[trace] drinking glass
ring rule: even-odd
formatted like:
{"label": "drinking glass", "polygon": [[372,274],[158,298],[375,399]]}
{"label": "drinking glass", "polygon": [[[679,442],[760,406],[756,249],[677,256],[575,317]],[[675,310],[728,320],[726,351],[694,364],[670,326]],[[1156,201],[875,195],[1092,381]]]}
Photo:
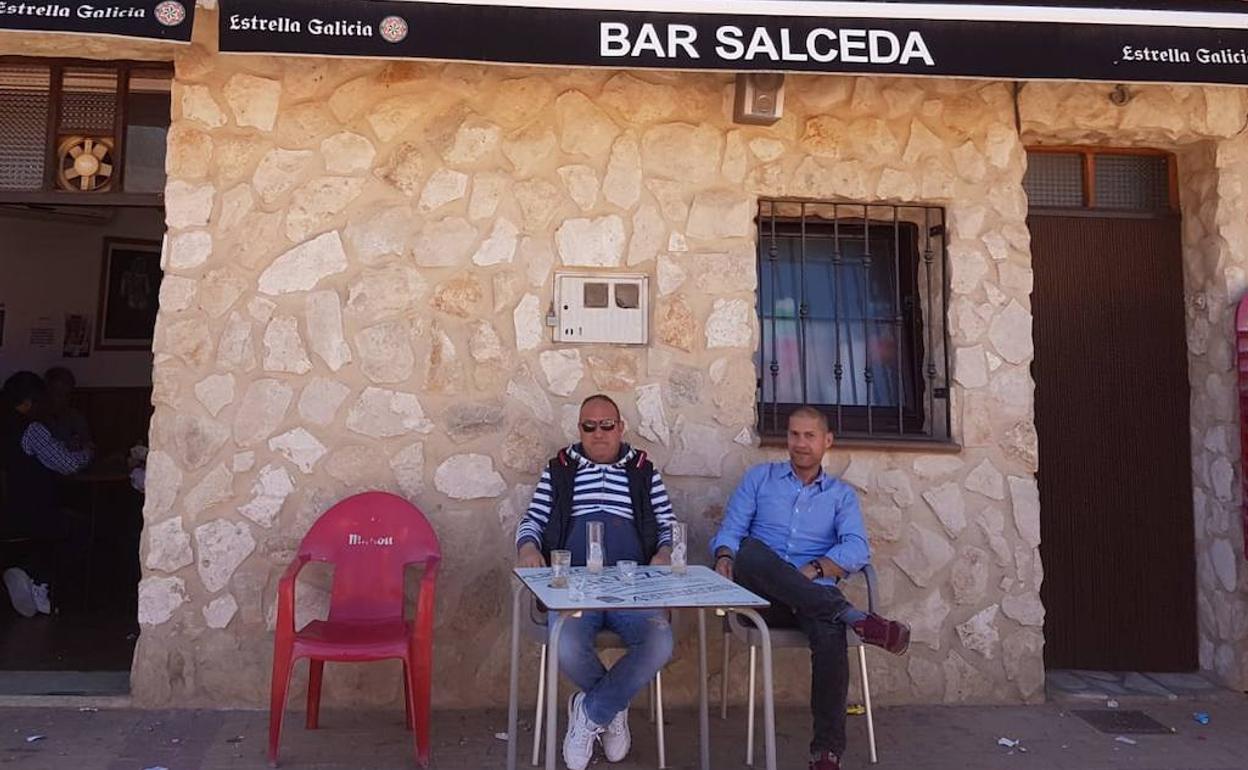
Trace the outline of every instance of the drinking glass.
{"label": "drinking glass", "polygon": [[684,575],[687,571],[687,555],[688,551],[687,528],[686,523],[677,521],[672,524],[672,552],[671,559],[672,573],[676,575]]}
{"label": "drinking glass", "polygon": [[633,560],[620,560],[615,564],[619,569],[622,581],[627,585],[632,585],[635,583],[638,564]]}
{"label": "drinking glass", "polygon": [[587,527],[587,559],[586,564],[588,572],[595,574],[602,573],[604,562],[604,528],[602,522],[588,522]]}
{"label": "drinking glass", "polygon": [[551,552],[551,558],[552,576],[551,587],[556,588],[564,588],[568,587],[568,578],[570,570],[572,554],[570,550],[555,550]]}

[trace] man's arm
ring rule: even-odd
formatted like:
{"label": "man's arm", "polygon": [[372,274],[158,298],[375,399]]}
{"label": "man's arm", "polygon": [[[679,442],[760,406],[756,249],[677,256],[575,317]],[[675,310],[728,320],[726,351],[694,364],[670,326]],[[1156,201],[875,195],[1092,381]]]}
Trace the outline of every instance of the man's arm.
{"label": "man's arm", "polygon": [[34,457],[48,469],[62,475],[71,475],[85,468],[91,462],[92,454],[88,449],[72,451],[53,437],[47,427],[41,423],[33,422],[26,428],[21,440],[22,449],[26,454]]}
{"label": "man's arm", "polygon": [[826,576],[842,578],[863,568],[870,561],[870,548],[866,530],[857,495],[852,489],[846,488],[835,513],[835,529],[837,539],[821,560]]}
{"label": "man's arm", "polygon": [[[727,503],[724,516],[719,530],[711,542],[711,551],[717,569],[726,576],[731,574],[730,561],[740,547],[741,542],[748,534],[757,509],[757,492],[767,472],[767,465],[760,465],[749,469]],[[725,568],[721,569],[721,557],[728,557],[723,560]]]}
{"label": "man's arm", "polygon": [[543,471],[528,508],[517,529],[516,542],[519,567],[538,567],[545,566],[545,560],[542,555],[541,545],[544,532],[549,520],[553,504],[553,489],[549,469]]}
{"label": "man's arm", "polygon": [[651,564],[664,565],[671,563],[672,527],[675,517],[668,493],[659,471],[655,469],[652,476],[652,482],[650,491],[651,505],[655,517],[658,532],[657,549],[651,560]]}

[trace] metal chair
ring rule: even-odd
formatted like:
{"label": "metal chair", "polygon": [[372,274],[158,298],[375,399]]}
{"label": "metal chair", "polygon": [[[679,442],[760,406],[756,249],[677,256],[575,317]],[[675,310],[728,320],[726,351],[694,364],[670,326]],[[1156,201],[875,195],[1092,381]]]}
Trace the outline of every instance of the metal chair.
{"label": "metal chair", "polygon": [[[531,599],[528,603],[527,621],[522,624],[522,631],[529,639],[540,646],[539,681],[534,716],[534,733],[531,762],[534,767],[539,766],[545,709],[545,699],[548,629],[546,614],[538,609],[536,601]],[[649,687],[649,720],[657,726],[658,770],[666,770],[665,734],[662,692],[662,673],[660,669]],[[609,631],[601,631],[595,640],[599,650],[623,650],[628,649],[618,635]]]}
{"label": "metal chair", "polygon": [[[749,679],[746,763],[753,767],[755,724],[757,649],[761,642],[760,634],[753,625],[747,625],[736,613],[729,613],[724,620],[723,659],[721,679],[721,719],[727,719],[727,704],[730,637],[734,636],[749,646]],[[872,705],[866,659],[866,647],[856,633],[846,627],[847,645],[858,649],[859,665],[867,726],[870,764],[878,763]],[[809,648],[809,640],[805,633],[797,628],[769,628],[772,648]],[[876,574],[872,566],[868,564],[858,573],[864,576],[867,588],[868,611],[875,612],[876,604]],[[846,580],[853,579],[851,574]]]}

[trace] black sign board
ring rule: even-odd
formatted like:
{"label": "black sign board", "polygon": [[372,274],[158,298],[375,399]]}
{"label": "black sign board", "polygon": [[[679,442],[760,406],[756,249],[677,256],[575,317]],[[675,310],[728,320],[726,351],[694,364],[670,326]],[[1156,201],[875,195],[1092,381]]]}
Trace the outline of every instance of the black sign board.
{"label": "black sign board", "polygon": [[73,0],[0,0],[0,30],[72,33],[189,42],[191,37],[196,0],[100,0],[96,2],[80,2]]}
{"label": "black sign board", "polygon": [[[1157,3],[1112,8],[1088,2],[1026,7],[982,4],[957,16],[958,3],[870,3],[767,0],[601,3],[590,0],[540,0],[529,5],[484,5],[463,0],[438,3],[376,0],[221,0],[220,45],[221,51],[426,59],[599,67],[900,74],[911,75],[1230,84],[1248,84],[1248,17],[1240,3],[1220,3],[1234,12],[1209,12],[1210,3],[1186,3],[1196,10],[1166,11]],[[774,15],[770,10],[818,11],[821,7],[843,15]],[[870,18],[845,11],[896,9]]]}

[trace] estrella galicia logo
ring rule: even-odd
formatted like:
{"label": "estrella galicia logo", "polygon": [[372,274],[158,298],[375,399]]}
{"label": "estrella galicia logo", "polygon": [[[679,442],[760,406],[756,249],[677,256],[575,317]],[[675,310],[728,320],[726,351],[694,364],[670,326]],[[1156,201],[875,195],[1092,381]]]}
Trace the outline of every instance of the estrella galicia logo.
{"label": "estrella galicia logo", "polygon": [[166,0],[155,5],[154,16],[159,23],[165,26],[171,27],[179,25],[186,19],[187,13],[184,5],[176,0]]}
{"label": "estrella galicia logo", "polygon": [[394,15],[390,15],[381,20],[379,24],[379,32],[382,38],[388,42],[393,43],[399,43],[407,37],[409,30],[408,23],[401,17]]}

